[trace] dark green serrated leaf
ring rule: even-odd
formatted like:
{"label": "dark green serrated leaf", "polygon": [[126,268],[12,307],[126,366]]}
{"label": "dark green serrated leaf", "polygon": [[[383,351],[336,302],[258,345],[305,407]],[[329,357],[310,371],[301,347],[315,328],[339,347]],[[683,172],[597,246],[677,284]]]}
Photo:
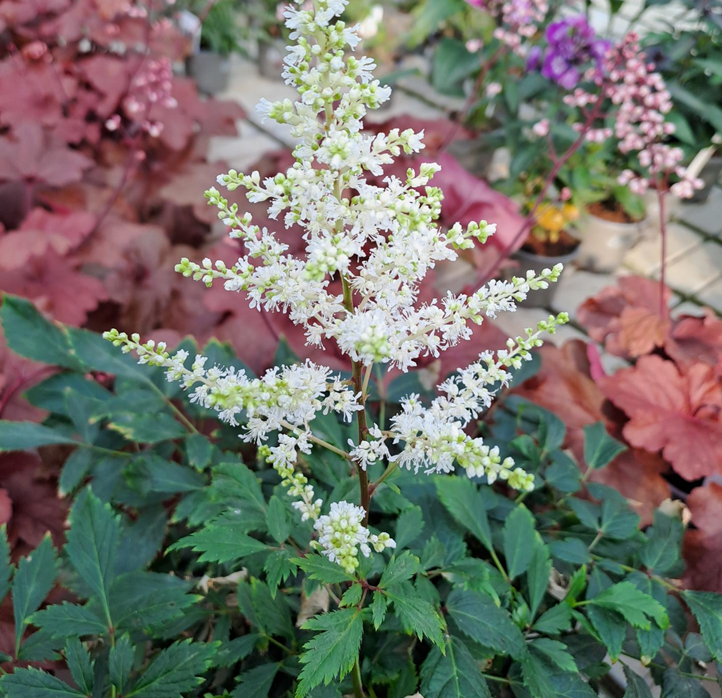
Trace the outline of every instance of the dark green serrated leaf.
{"label": "dark green serrated leaf", "polygon": [[373,623],[376,630],[381,626],[385,619],[388,607],[388,603],[384,594],[380,592],[374,592],[371,606]]}
{"label": "dark green serrated leaf", "polygon": [[11,674],[7,674],[0,679],[0,687],[7,698],[87,698],[84,694],[75,689],[53,676],[37,669],[26,669],[18,668]]}
{"label": "dark green serrated leaf", "polygon": [[415,506],[408,508],[401,512],[397,520],[396,531],[394,538],[397,546],[397,550],[402,550],[419,537],[424,528],[424,524],[423,513],[420,507]]}
{"label": "dark green serrated leaf", "polygon": [[549,582],[552,566],[548,548],[543,542],[536,530],[532,539],[534,541],[529,566],[527,570],[527,583],[529,602],[531,617],[535,617],[537,611],[545,595]]}
{"label": "dark green serrated leaf", "polygon": [[249,656],[253,651],[261,635],[251,633],[223,643],[217,652],[213,663],[218,666],[229,667]]}
{"label": "dark green serrated leaf", "polygon": [[211,523],[206,527],[178,541],[169,548],[170,551],[182,548],[190,548],[195,552],[201,553],[199,562],[216,562],[225,563],[239,560],[252,554],[268,550],[269,546],[247,535],[242,527],[227,522],[223,525],[215,525]]}
{"label": "dark green serrated leaf", "polygon": [[586,603],[619,613],[629,623],[636,628],[649,629],[651,619],[660,627],[665,629],[669,624],[665,608],[651,596],[641,591],[628,581],[618,583],[602,592]]}
{"label": "dark green serrated leaf", "polygon": [[298,567],[304,571],[309,578],[327,584],[334,584],[349,581],[353,581],[354,577],[345,572],[338,564],[330,561],[324,556],[315,554],[311,554],[303,558],[293,558],[292,560]]}
{"label": "dark green serrated leaf", "polygon": [[519,629],[513,622],[510,615],[505,611],[497,607],[490,598],[476,592],[456,589],[448,596],[447,607],[449,613],[458,626],[460,630],[473,640],[489,648],[501,653],[507,654],[514,658],[519,658],[525,651],[524,639]]}
{"label": "dark green serrated leaf", "polygon": [[608,498],[603,501],[601,512],[601,530],[606,537],[619,540],[624,540],[633,536],[639,529],[640,517],[629,506],[624,499]]}
{"label": "dark green serrated leaf", "polygon": [[710,698],[710,695],[699,680],[683,675],[677,670],[673,668],[665,669],[662,679],[662,689],[661,698]]}
{"label": "dark green serrated leaf", "polygon": [[548,664],[540,658],[528,651],[520,660],[521,673],[524,685],[528,690],[531,696],[535,698],[558,698],[550,679],[550,673]]}
{"label": "dark green serrated leaf", "polygon": [[117,633],[132,632],[159,627],[179,617],[201,597],[187,593],[193,584],[173,576],[142,571],[134,571],[117,577],[113,582],[111,589],[111,615],[116,625]]}
{"label": "dark green serrated leaf", "polygon": [[213,485],[227,497],[234,497],[240,499],[257,512],[265,516],[267,506],[257,475],[241,462],[230,462],[220,464],[214,468],[213,473],[214,478]]}
{"label": "dark green serrated leaf", "polygon": [[70,562],[85,583],[98,598],[110,624],[110,603],[109,598],[110,586],[114,578],[116,559],[120,536],[120,526],[119,521],[109,506],[101,502],[91,491],[86,489],[80,494],[72,508],[69,516],[70,524],[65,550]]}
{"label": "dark green serrated leaf", "polygon": [[706,663],[712,661],[712,655],[700,634],[692,632],[687,635],[684,642],[684,650],[687,655],[698,661]]}
{"label": "dark green serrated leaf", "polygon": [[194,468],[198,470],[202,470],[206,468],[211,461],[213,450],[213,446],[207,437],[201,434],[197,433],[188,435],[184,441],[189,464]]}
{"label": "dark green serrated leaf", "polygon": [[658,574],[663,575],[671,571],[681,558],[681,544],[684,532],[684,526],[679,518],[666,515],[659,511],[654,512],[654,524],[646,531],[647,541],[640,553],[641,562],[649,569]]}
{"label": "dark green serrated leaf", "polygon": [[129,698],[180,698],[183,693],[191,690],[203,682],[203,674],[210,665],[216,648],[212,643],[204,644],[186,640],[172,645],[159,653],[136,682],[131,691],[125,695]]}
{"label": "dark green serrated leaf", "polygon": [[477,662],[460,639],[446,635],[445,654],[438,648],[433,648],[421,668],[421,694],[426,698],[492,698]]}
{"label": "dark green serrated leaf", "polygon": [[108,428],[119,433],[128,440],[133,442],[153,444],[168,440],[174,440],[182,437],[187,434],[186,428],[170,414],[162,412],[155,414],[123,413],[115,415],[108,423]]}
{"label": "dark green serrated leaf", "polygon": [[360,611],[354,607],[327,613],[310,620],[304,625],[305,629],[318,632],[313,638],[304,645],[304,652],[299,659],[304,666],[299,677],[299,683],[296,696],[302,698],[308,694],[310,690],[323,683],[327,685],[337,678],[341,679],[351,671],[357,659],[363,632],[363,624]]}
{"label": "dark green serrated leaf", "polygon": [[49,535],[46,535],[41,544],[28,556],[20,560],[13,581],[13,605],[15,628],[15,646],[17,655],[26,626],[30,617],[40,606],[54,585],[56,574],[56,553]]}
{"label": "dark green serrated leaf", "polygon": [[589,467],[596,469],[602,468],[609,464],[612,460],[628,448],[616,439],[609,435],[603,422],[598,422],[584,427],[584,457],[585,461]]}
{"label": "dark green serrated leaf", "polygon": [[442,476],[435,479],[435,484],[440,500],[451,515],[459,524],[469,531],[488,549],[492,549],[491,532],[484,502],[476,486],[469,478],[453,476]]}
{"label": "dark green serrated leaf", "polygon": [[264,562],[264,570],[267,575],[267,579],[271,594],[275,597],[276,590],[280,584],[286,581],[289,576],[297,572],[297,567],[291,560],[291,551],[287,548],[273,551],[269,554]]}
{"label": "dark green serrated leaf", "polygon": [[47,364],[60,366],[74,370],[83,371],[83,365],[76,355],[64,326],[46,319],[29,300],[4,293],[0,316],[4,333],[8,346],[19,355]]}
{"label": "dark green serrated leaf", "polygon": [[548,485],[562,492],[567,493],[577,492],[580,488],[581,473],[577,464],[567,455],[563,452],[557,451],[551,455],[551,463],[544,472],[544,477]]}
{"label": "dark green serrated leaf", "polygon": [[92,695],[94,682],[94,662],[91,662],[90,656],[81,642],[76,638],[71,638],[66,642],[65,649],[65,655],[67,664],[73,678],[77,686],[84,694],[88,696]]}
{"label": "dark green serrated leaf", "polygon": [[717,662],[722,662],[722,595],[710,592],[686,591],[682,595],[700,625],[701,632],[708,649]]}
{"label": "dark green serrated leaf", "polygon": [[576,672],[579,670],[571,654],[569,654],[567,646],[562,642],[546,638],[537,638],[531,642],[530,649],[535,652],[546,661],[555,665],[564,672]]}
{"label": "dark green serrated leaf", "polygon": [[539,632],[550,634],[558,634],[568,629],[571,624],[572,611],[570,605],[563,603],[554,606],[541,615],[538,620],[534,623],[533,628]]}
{"label": "dark green serrated leaf", "polygon": [[627,625],[623,617],[611,610],[604,608],[591,606],[587,608],[587,615],[597,633],[600,639],[607,649],[612,660],[616,661],[622,650],[622,646],[626,636],[626,631]]}
{"label": "dark green serrated leaf", "polygon": [[503,539],[503,547],[508,575],[512,580],[527,570],[533,554],[533,548],[529,543],[534,539],[536,534],[534,517],[524,505],[519,505],[511,512],[507,518],[502,531]]}
{"label": "dark green serrated leaf", "polygon": [[0,452],[28,450],[42,446],[58,444],[76,444],[78,443],[64,435],[46,426],[32,422],[10,421],[0,420]]}
{"label": "dark green serrated leaf", "polygon": [[279,669],[279,663],[270,663],[261,665],[242,673],[239,677],[239,684],[232,693],[232,698],[267,698],[276,675]]}
{"label": "dark green serrated leaf", "polygon": [[109,657],[109,678],[111,683],[117,690],[118,694],[123,695],[128,686],[134,662],[134,649],[128,636],[124,635],[115,644],[110,650]]}
{"label": "dark green serrated leaf", "polygon": [[295,638],[294,629],[287,603],[283,595],[273,596],[267,584],[258,579],[253,578],[250,583],[251,599],[255,613],[263,629],[269,634],[286,636],[290,639]]}
{"label": "dark green serrated leaf", "polygon": [[383,588],[387,588],[399,582],[408,580],[421,569],[419,558],[408,551],[404,551],[399,557],[392,557],[382,575],[379,586]]}
{"label": "dark green serrated leaf", "polygon": [[52,605],[33,614],[29,620],[31,624],[44,630],[50,637],[63,639],[74,636],[81,637],[89,635],[103,634],[107,629],[107,624],[91,610],[85,607],[64,602],[59,605]]}
{"label": "dark green serrated leaf", "polygon": [[591,555],[586,545],[579,538],[567,538],[569,539],[554,541],[550,546],[550,550],[553,557],[560,560],[576,565],[589,564],[592,560]]}
{"label": "dark green serrated leaf", "polygon": [[115,573],[119,575],[143,568],[149,563],[160,553],[166,533],[167,525],[167,514],[165,509],[161,504],[142,510],[139,516],[132,523],[124,522],[122,528],[120,544],[118,550]]}
{"label": "dark green serrated leaf", "polygon": [[290,523],[288,517],[286,508],[282,500],[274,494],[269,501],[267,512],[267,518],[268,530],[272,537],[280,544],[284,543],[288,538],[290,534]]}
{"label": "dark green serrated leaf", "polygon": [[0,604],[7,594],[10,588],[10,582],[14,569],[11,563],[10,556],[10,551],[7,536],[7,526],[4,524],[0,526]]}
{"label": "dark green serrated leaf", "polygon": [[94,455],[90,449],[84,448],[77,448],[68,458],[64,464],[60,475],[59,484],[59,493],[64,496],[70,493],[78,487],[83,481],[87,475],[93,463]]}
{"label": "dark green serrated leaf", "polygon": [[427,638],[437,646],[443,647],[444,642],[443,635],[444,623],[442,618],[432,604],[421,596],[414,586],[408,582],[402,582],[385,591],[388,597],[393,603],[396,614],[407,631],[416,634],[419,639]]}
{"label": "dark green serrated leaf", "polygon": [[206,479],[203,475],[190,467],[174,463],[154,454],[150,454],[138,460],[149,476],[151,491],[166,494],[184,493],[196,491],[206,486]]}
{"label": "dark green serrated leaf", "polygon": [[624,675],[626,679],[627,685],[623,698],[652,698],[652,694],[645,680],[633,671],[625,663],[623,666]]}

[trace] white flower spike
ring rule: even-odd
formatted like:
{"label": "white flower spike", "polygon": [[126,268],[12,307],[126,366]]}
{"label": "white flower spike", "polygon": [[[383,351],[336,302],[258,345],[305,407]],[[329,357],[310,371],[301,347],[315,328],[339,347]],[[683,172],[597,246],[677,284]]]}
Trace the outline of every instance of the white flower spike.
{"label": "white flower spike", "polygon": [[[216,183],[230,192],[243,187],[250,202],[267,202],[270,219],[303,229],[304,252],[294,257],[272,231],[256,225],[214,187],[205,192],[209,204],[218,207],[218,216],[244,244],[246,254],[229,267],[222,261],[182,259],[175,270],[209,286],[220,281],[228,292],[244,294],[251,308],[267,312],[283,312],[305,331],[307,344],[321,346],[331,341],[354,362],[351,382],[312,362],[268,371],[259,379],[232,368],[206,367],[202,356],[187,367],[188,355],[182,350],[171,356],[162,343],[145,342],[114,330],[104,336],[125,351],[137,351],[140,362],[165,367],[168,379],[191,391],[191,400],[217,412],[218,418],[232,425],[245,422],[244,440],[253,440],[279,474],[303,520],[314,521],[319,549],[351,574],[357,567],[359,550],[364,556],[396,545],[387,534],[372,535],[367,527],[371,492],[365,470],[379,461],[427,473],[449,473],[459,466],[471,477],[505,480],[513,489],[532,490],[534,477],[464,430],[491,402],[495,390],[509,382],[509,368],[518,368],[541,343],[539,335],[567,321],[565,313],[548,319],[495,355],[489,352],[440,386],[441,395],[427,406],[410,394],[386,431],[366,421],[367,389],[361,375],[377,363],[409,371],[421,357],[435,356],[472,336],[471,324],[513,310],[532,292],[558,280],[562,265],[508,281],[493,281],[471,294],[450,294],[432,303],[419,302],[420,284],[439,261],[452,261],[477,241],[483,244],[497,227],[485,221],[439,229],[442,191],[428,184],[440,166],[426,163],[408,171],[404,180],[388,175],[380,186],[368,182],[368,173],[378,178],[400,153],[417,153],[423,149],[423,132],[394,129],[386,134],[363,133],[363,117],[389,99],[391,89],[373,78],[374,63],[370,58],[350,55],[360,41],[355,29],[338,20],[347,0],[297,1],[284,12],[294,45],[289,47],[282,76],[298,93],[297,101],[262,101],[258,108],[263,117],[288,126],[298,142],[294,150],[295,164],[286,171],[262,180],[258,172],[243,174],[233,170],[219,176]],[[299,456],[319,447],[328,448],[358,467],[362,507],[344,501],[331,503],[329,514],[322,515],[323,502],[297,467]],[[313,435],[312,423],[319,414],[331,412],[347,421],[358,418],[359,438],[347,452]],[[262,445],[275,432],[275,447]]]}

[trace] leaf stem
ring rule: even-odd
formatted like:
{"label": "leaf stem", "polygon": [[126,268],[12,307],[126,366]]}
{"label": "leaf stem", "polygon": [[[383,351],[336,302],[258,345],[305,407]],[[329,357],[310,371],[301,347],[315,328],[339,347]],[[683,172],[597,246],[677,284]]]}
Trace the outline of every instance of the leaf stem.
{"label": "leaf stem", "polygon": [[364,694],[361,675],[360,664],[358,660],[357,660],[354,665],[352,672],[352,677],[354,694],[354,698],[364,698]]}

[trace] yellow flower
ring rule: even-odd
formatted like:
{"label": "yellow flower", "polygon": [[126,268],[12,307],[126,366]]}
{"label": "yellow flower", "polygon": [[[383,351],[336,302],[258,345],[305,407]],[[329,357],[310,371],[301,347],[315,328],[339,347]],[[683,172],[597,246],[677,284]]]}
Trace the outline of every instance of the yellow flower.
{"label": "yellow flower", "polygon": [[558,208],[548,205],[537,215],[537,224],[549,232],[560,232],[564,227],[567,221],[563,213]]}

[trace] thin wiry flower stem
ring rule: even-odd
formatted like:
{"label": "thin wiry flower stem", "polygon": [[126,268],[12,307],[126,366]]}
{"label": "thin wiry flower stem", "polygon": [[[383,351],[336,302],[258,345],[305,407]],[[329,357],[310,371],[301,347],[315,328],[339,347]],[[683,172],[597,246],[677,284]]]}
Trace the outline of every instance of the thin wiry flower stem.
{"label": "thin wiry flower stem", "polygon": [[[356,393],[361,395],[362,409],[357,412],[358,432],[358,443],[365,441],[369,432],[366,417],[366,395],[362,378],[362,363],[353,360],[352,365],[352,382]],[[368,523],[370,504],[369,482],[367,472],[357,463],[357,471],[359,480],[360,496],[360,503],[365,512],[363,523],[365,527]],[[342,276],[344,306],[349,313],[353,313],[353,292],[346,278]]]}
{"label": "thin wiry flower stem", "polygon": [[[323,447],[333,452],[346,459],[351,460],[351,457],[349,453],[341,449],[336,447],[324,440],[311,434],[308,438],[312,443]],[[281,420],[280,424],[293,433],[300,433],[301,430],[288,422]]]}

